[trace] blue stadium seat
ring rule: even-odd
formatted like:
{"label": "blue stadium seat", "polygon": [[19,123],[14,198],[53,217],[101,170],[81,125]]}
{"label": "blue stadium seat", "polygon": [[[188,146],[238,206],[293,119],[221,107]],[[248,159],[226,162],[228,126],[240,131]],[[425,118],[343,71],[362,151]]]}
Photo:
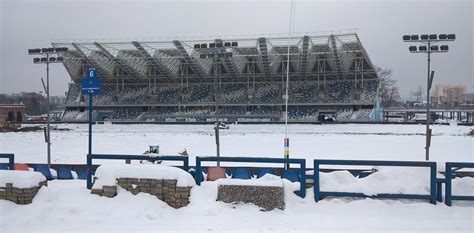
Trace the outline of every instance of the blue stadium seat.
{"label": "blue stadium seat", "polygon": [[270,174],[275,175],[275,171],[274,168],[260,168],[257,175],[257,178],[263,177],[266,174]]}
{"label": "blue stadium seat", "polygon": [[82,180],[86,180],[87,178],[87,173],[86,169],[77,168],[75,171],[76,172],[78,176],[77,178]]}
{"label": "blue stadium seat", "polygon": [[358,174],[358,178],[363,178],[368,176],[372,174],[370,171],[363,171]]}
{"label": "blue stadium seat", "polygon": [[33,167],[34,171],[42,173],[46,178],[48,180],[53,180],[53,178],[49,168],[47,164],[35,164],[37,165],[33,165]]}
{"label": "blue stadium seat", "polygon": [[286,179],[292,182],[299,182],[300,180],[299,174],[298,171],[294,170],[282,170],[281,173],[281,177],[282,179]]}
{"label": "blue stadium seat", "polygon": [[252,174],[250,170],[247,168],[235,168],[232,172],[232,179],[250,179],[252,178]]}
{"label": "blue stadium seat", "polygon": [[74,177],[72,175],[70,167],[64,166],[60,166],[57,168],[58,178],[59,179],[74,179]]}
{"label": "blue stadium seat", "polygon": [[0,170],[9,170],[9,167],[7,163],[0,163]]}

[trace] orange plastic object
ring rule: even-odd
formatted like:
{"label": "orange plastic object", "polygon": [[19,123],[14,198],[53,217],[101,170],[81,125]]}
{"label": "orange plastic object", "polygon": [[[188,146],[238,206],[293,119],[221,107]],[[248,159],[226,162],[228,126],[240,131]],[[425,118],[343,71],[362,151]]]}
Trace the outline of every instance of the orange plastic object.
{"label": "orange plastic object", "polygon": [[29,171],[29,168],[27,164],[17,163],[15,163],[14,166],[14,170]]}
{"label": "orange plastic object", "polygon": [[212,181],[214,181],[222,178],[226,178],[225,169],[221,167],[209,167],[208,169],[208,173],[207,180]]}

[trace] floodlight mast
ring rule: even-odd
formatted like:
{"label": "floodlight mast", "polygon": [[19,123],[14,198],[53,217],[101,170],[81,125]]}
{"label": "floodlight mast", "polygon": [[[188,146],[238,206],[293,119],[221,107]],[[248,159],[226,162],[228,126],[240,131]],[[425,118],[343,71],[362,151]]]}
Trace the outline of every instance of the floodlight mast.
{"label": "floodlight mast", "polygon": [[51,47],[49,48],[41,48],[43,49],[36,48],[32,49],[28,49],[28,55],[34,55],[41,56],[40,58],[38,57],[34,58],[33,61],[34,64],[46,64],[46,86],[43,82],[43,87],[45,92],[47,96],[47,127],[45,137],[45,141],[47,144],[47,163],[49,168],[51,168],[51,151],[50,128],[50,101],[49,78],[49,67],[50,63],[62,63],[63,59],[62,57],[52,56],[58,52],[65,52],[69,49],[65,47],[61,47],[55,48]]}
{"label": "floodlight mast", "polygon": [[[289,148],[288,127],[288,117],[289,111],[288,107],[289,97],[289,77],[290,55],[290,43],[288,43],[287,55],[286,74],[285,95],[284,99],[285,99],[285,128],[284,149],[284,158],[289,158]],[[289,21],[288,38],[291,38],[292,22],[294,12],[294,0],[291,0],[290,15]],[[285,164],[285,169],[289,169],[290,164]]]}
{"label": "floodlight mast", "polygon": [[[234,56],[231,50],[227,51],[228,46],[233,48],[238,47],[238,42],[235,41],[231,42],[216,42],[219,40],[217,39],[212,43],[194,44],[194,48],[202,50],[199,56],[200,59],[204,59],[208,58],[213,60],[214,66],[214,89],[215,103],[216,103],[215,107],[216,113],[219,109],[218,100],[219,96],[217,91],[217,87],[218,79],[217,80],[219,66],[220,58],[225,58],[223,57],[230,58]],[[219,129],[230,129],[224,122],[222,122],[218,119],[214,125],[216,144],[216,156],[220,158],[220,146]],[[217,167],[220,167],[220,161],[217,161]]]}
{"label": "floodlight mast", "polygon": [[449,49],[447,45],[441,45],[439,48],[438,45],[433,45],[439,42],[450,42],[455,40],[455,34],[422,34],[421,36],[415,35],[404,35],[402,38],[404,42],[417,43],[426,44],[417,48],[416,46],[410,46],[409,49],[410,53],[423,53],[427,54],[427,84],[426,117],[426,133],[425,156],[425,160],[429,161],[429,150],[431,143],[431,135],[432,131],[429,127],[431,117],[430,116],[430,91],[434,76],[434,71],[431,71],[431,53],[446,53]]}

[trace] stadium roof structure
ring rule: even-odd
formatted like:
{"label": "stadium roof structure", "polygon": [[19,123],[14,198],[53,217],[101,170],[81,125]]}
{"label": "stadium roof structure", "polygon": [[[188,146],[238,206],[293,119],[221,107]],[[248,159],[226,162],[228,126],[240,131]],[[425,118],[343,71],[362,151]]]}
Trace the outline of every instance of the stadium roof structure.
{"label": "stadium roof structure", "polygon": [[320,79],[323,75],[325,80],[339,80],[356,79],[361,76],[367,79],[378,77],[368,55],[355,32],[334,34],[311,34],[295,35],[291,37],[283,36],[227,37],[176,39],[158,41],[146,40],[114,41],[105,42],[99,41],[60,42],[52,43],[53,47],[68,47],[67,51],[57,53],[64,58],[63,64],[74,82],[80,83],[88,67],[96,67],[99,75],[105,83],[119,80],[136,83],[145,83],[152,79],[163,82],[174,82],[186,77],[190,82],[211,81],[217,76],[223,81],[235,82],[246,80],[248,77],[262,81],[280,80],[286,73],[288,50],[289,46],[290,68],[290,77],[305,80]]}

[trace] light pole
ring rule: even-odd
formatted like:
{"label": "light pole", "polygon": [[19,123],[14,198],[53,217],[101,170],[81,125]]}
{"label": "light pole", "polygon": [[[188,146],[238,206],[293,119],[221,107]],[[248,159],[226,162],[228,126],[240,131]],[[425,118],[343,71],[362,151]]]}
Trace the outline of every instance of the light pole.
{"label": "light pole", "polygon": [[[216,153],[218,158],[220,157],[220,147],[219,130],[222,129],[229,129],[229,126],[223,122],[219,121],[217,121],[214,126],[216,142]],[[217,168],[218,167],[220,166],[220,162],[218,159],[217,164]]]}
{"label": "light pole", "polygon": [[410,53],[422,53],[427,54],[427,99],[426,103],[427,107],[426,112],[426,147],[425,145],[426,154],[425,158],[428,162],[429,158],[429,149],[431,142],[431,129],[429,128],[430,120],[430,91],[432,84],[434,76],[434,71],[431,71],[430,63],[431,61],[431,53],[445,53],[449,51],[448,45],[444,45],[438,46],[437,43],[442,42],[455,41],[455,34],[422,34],[421,36],[417,35],[405,35],[402,37],[404,42],[417,43],[425,44],[418,47],[416,46],[409,46]]}
{"label": "light pole", "polygon": [[31,55],[40,56],[33,59],[33,64],[46,64],[46,85],[41,77],[42,84],[45,92],[47,96],[47,126],[45,134],[45,141],[47,144],[47,161],[48,167],[51,167],[51,150],[50,145],[51,147],[50,134],[50,101],[49,78],[49,63],[63,63],[63,58],[59,56],[53,56],[58,52],[65,52],[69,49],[65,47],[50,48],[41,48],[28,49],[28,54]]}
{"label": "light pole", "polygon": [[[200,59],[213,59],[214,71],[214,92],[216,108],[216,111],[218,111],[218,105],[217,78],[219,61],[222,57],[222,59],[230,59],[233,57],[233,53],[230,50],[230,48],[238,47],[238,42],[224,42],[220,40],[216,40],[216,42],[207,44],[206,43],[200,44],[194,44],[194,49],[197,49],[200,53]],[[216,142],[216,153],[217,157],[220,157],[220,150],[219,129],[229,129],[228,125],[227,125],[218,119],[214,126]],[[217,161],[217,167],[221,166],[220,165],[220,161]]]}

